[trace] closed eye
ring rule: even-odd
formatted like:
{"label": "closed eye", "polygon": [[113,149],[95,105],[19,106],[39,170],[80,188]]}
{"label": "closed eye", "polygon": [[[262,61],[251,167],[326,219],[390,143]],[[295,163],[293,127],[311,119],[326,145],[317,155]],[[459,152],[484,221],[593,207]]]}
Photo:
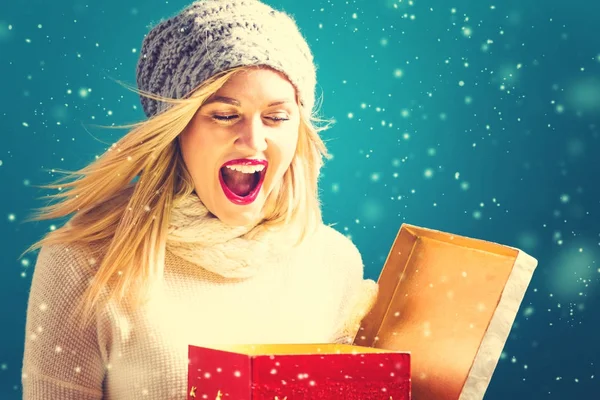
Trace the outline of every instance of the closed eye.
{"label": "closed eye", "polygon": [[[213,115],[212,118],[219,121],[225,121],[227,122],[232,121],[237,118],[238,118],[238,115]],[[265,118],[272,120],[274,122],[278,122],[287,121],[290,119],[286,118],[282,118],[273,116]]]}
{"label": "closed eye", "polygon": [[230,115],[226,116],[218,115],[213,115],[212,118],[221,121],[228,121],[232,120],[238,116],[235,115]]}

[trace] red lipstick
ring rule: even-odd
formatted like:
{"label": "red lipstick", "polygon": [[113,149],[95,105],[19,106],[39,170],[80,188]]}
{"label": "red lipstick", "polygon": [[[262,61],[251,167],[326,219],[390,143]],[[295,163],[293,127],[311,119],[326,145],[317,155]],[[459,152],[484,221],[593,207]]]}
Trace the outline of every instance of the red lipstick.
{"label": "red lipstick", "polygon": [[[247,205],[253,203],[256,199],[262,187],[268,166],[268,162],[266,160],[258,159],[237,159],[231,160],[223,164],[219,171],[219,182],[226,197],[233,203],[237,205]],[[240,196],[229,189],[224,180],[222,170],[231,165],[250,166],[263,165],[264,169],[260,173],[259,179],[256,185],[251,192],[244,196]]]}

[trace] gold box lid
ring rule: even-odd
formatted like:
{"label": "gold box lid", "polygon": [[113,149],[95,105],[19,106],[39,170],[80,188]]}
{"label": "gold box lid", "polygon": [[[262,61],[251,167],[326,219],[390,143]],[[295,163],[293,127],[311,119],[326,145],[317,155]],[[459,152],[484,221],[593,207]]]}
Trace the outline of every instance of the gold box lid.
{"label": "gold box lid", "polygon": [[405,224],[403,224],[393,244],[378,281],[379,291],[376,303],[363,320],[354,341],[354,345],[411,352],[412,400],[474,400],[483,398],[537,264],[535,259],[518,249],[498,244]]}

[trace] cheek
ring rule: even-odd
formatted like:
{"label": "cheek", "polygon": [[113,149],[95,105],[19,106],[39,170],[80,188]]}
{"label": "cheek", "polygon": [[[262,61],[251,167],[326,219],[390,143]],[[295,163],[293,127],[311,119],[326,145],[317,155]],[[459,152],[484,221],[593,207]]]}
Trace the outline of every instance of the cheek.
{"label": "cheek", "polygon": [[282,140],[279,145],[281,158],[281,168],[284,172],[288,168],[296,152],[297,148],[298,139],[298,135],[297,130],[295,134],[292,132],[285,136],[285,140]]}
{"label": "cheek", "polygon": [[210,153],[206,155],[206,149],[208,148],[202,135],[188,132],[181,135],[180,144],[183,158],[186,166],[193,179],[196,180],[203,178],[209,171],[207,171],[210,159]]}
{"label": "cheek", "polygon": [[283,178],[291,163],[295,155],[297,149],[298,135],[290,132],[285,136],[281,135],[282,139],[276,140],[269,146],[277,150],[271,152],[275,159],[271,159],[276,162],[276,168],[272,170],[271,183],[271,188],[277,192],[278,192],[283,181]]}

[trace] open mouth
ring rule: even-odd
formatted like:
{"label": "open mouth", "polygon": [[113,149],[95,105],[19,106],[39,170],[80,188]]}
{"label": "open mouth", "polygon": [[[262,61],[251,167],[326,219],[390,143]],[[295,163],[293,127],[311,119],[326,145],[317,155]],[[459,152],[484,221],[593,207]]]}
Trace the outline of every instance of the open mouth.
{"label": "open mouth", "polygon": [[229,200],[235,204],[244,205],[252,203],[258,195],[262,186],[266,172],[268,164],[266,160],[247,159],[236,159],[226,163],[220,168],[219,175],[219,180],[224,193]]}

